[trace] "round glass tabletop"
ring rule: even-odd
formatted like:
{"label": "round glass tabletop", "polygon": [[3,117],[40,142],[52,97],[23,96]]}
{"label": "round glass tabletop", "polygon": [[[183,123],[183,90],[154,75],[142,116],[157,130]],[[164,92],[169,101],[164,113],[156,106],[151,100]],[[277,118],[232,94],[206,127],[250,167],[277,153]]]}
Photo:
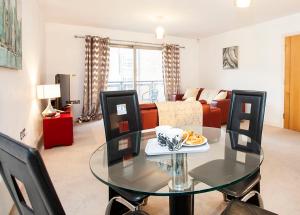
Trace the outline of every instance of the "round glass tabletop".
{"label": "round glass tabletop", "polygon": [[208,139],[209,148],[206,152],[190,153],[181,153],[165,155],[148,156],[145,152],[145,148],[147,144],[151,139],[156,138],[155,132],[133,132],[112,140],[104,144],[93,153],[90,159],[90,168],[95,177],[109,186],[128,190],[150,195],[154,195],[167,196],[179,194],[190,194],[201,193],[219,189],[225,187],[243,180],[257,172],[263,160],[263,153],[260,145],[250,138],[242,134],[231,131],[226,132],[220,129],[206,127],[188,126],[182,129],[187,128],[203,135]]}

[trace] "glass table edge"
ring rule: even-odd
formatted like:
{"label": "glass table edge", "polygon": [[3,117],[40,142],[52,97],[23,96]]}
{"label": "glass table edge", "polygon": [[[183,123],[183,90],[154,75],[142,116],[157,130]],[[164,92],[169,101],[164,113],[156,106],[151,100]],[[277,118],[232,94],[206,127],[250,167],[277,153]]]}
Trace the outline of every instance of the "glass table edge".
{"label": "glass table edge", "polygon": [[227,184],[225,184],[218,186],[205,189],[196,191],[188,191],[168,192],[170,193],[163,192],[159,193],[155,192],[142,192],[144,191],[130,189],[111,184],[97,176],[92,169],[91,164],[91,160],[93,156],[100,148],[104,147],[107,143],[106,141],[104,144],[103,144],[94,151],[91,155],[89,161],[90,170],[94,176],[95,177],[100,181],[109,187],[125,190],[131,192],[137,193],[145,195],[158,196],[174,196],[191,195],[209,192],[219,190],[238,183],[250,177],[256,173],[260,168],[264,159],[264,153],[262,147],[260,147],[261,150],[260,155],[262,158],[260,162],[258,167],[252,172],[245,176]]}

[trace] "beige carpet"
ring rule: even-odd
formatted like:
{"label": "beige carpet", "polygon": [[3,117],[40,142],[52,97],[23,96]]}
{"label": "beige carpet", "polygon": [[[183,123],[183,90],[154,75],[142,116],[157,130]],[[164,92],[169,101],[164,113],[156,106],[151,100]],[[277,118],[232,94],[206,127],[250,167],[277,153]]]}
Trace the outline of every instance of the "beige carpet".
{"label": "beige carpet", "polygon": [[[65,147],[58,147],[48,150],[42,151],[42,155],[52,180],[67,214],[76,215],[95,215],[104,214],[108,198],[107,194],[108,190],[107,187],[95,178],[90,171],[89,166],[89,158],[92,152],[104,142],[104,133],[102,121],[99,121],[76,126],[74,131],[75,141],[73,146]],[[300,133],[295,132],[268,126],[265,125],[263,141],[263,146],[265,154],[265,158],[262,168],[262,193],[265,205],[265,208],[281,214],[293,215],[294,214],[300,214]],[[195,214],[204,214],[211,215],[220,213],[226,205],[223,201],[221,193],[215,192],[196,195],[195,200]],[[168,214],[168,197],[150,197],[148,204],[145,209],[148,213],[161,215]]]}

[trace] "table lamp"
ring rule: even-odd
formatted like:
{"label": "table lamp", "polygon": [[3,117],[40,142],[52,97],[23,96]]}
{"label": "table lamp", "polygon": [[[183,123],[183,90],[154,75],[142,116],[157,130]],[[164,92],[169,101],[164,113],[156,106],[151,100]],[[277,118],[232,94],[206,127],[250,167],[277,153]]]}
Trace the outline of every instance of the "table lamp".
{"label": "table lamp", "polygon": [[48,104],[46,108],[42,113],[43,116],[46,117],[50,117],[55,115],[56,114],[56,110],[52,107],[51,103],[51,99],[58,98],[61,96],[60,91],[60,85],[58,84],[53,84],[51,85],[38,85],[37,88],[37,98],[40,99],[48,99]]}

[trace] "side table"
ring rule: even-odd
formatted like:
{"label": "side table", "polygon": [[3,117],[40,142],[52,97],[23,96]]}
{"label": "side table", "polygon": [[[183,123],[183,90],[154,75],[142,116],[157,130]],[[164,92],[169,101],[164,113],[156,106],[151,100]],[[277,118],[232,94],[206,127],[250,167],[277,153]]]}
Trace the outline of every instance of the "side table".
{"label": "side table", "polygon": [[47,117],[43,118],[43,126],[44,144],[44,148],[47,149],[51,148],[55,146],[68,146],[73,144],[73,117],[71,112],[69,113],[61,113],[59,116],[55,117]]}

